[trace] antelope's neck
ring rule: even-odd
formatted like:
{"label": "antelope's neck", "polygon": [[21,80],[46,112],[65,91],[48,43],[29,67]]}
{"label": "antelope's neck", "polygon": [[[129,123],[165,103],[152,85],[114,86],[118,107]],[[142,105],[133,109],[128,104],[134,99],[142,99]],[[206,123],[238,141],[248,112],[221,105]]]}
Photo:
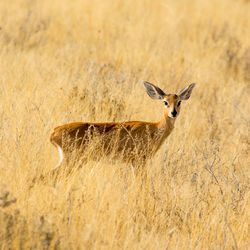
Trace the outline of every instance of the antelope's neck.
{"label": "antelope's neck", "polygon": [[175,119],[170,118],[165,114],[163,118],[160,121],[156,123],[157,131],[155,135],[156,135],[155,145],[155,149],[153,150],[153,154],[155,154],[159,149],[162,144],[165,140],[170,134],[172,131],[174,127],[174,125]]}
{"label": "antelope's neck", "polygon": [[157,126],[160,132],[161,132],[166,136],[168,136],[172,131],[174,127],[175,119],[168,117],[167,113],[166,115],[165,113],[163,117],[157,124]]}

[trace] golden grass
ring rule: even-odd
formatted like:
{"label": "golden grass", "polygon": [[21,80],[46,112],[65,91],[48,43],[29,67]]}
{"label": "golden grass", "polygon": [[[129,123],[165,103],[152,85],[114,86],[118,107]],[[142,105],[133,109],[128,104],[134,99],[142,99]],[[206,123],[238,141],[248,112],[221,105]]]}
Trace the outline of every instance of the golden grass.
{"label": "golden grass", "polygon": [[[14,0],[0,2],[0,119],[1,123],[0,150],[0,249],[196,249],[246,249],[249,245],[249,123],[250,105],[249,101],[250,63],[250,1],[217,0],[205,1],[199,0],[159,1],[142,0],[112,1],[95,0],[91,1],[47,0],[40,1]],[[157,154],[142,170],[147,173],[147,180],[143,174],[135,176],[131,166],[108,161],[90,162],[67,177],[62,171],[55,185],[50,181],[37,181],[36,177],[51,170],[58,160],[57,150],[49,143],[49,136],[55,126],[74,121],[112,121],[137,120],[156,121],[162,114],[163,105],[150,99],[141,85],[141,80],[149,81],[172,93],[192,82],[198,83],[190,99],[184,103],[173,132]]]}

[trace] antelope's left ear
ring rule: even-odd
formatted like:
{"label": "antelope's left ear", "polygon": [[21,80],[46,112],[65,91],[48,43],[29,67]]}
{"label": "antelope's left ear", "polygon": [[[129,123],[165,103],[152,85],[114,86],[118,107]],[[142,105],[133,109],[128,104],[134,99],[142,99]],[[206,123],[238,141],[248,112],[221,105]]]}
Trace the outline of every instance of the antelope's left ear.
{"label": "antelope's left ear", "polygon": [[178,94],[181,100],[188,100],[191,94],[194,87],[195,87],[195,83],[193,83],[188,86],[184,88],[180,91],[179,92]]}

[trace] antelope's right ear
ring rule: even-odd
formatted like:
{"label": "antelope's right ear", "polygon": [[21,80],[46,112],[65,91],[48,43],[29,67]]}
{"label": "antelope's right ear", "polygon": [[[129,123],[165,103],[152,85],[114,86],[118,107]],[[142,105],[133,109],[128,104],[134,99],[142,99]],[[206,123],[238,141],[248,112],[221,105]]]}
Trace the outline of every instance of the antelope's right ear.
{"label": "antelope's right ear", "polygon": [[148,82],[144,81],[142,83],[146,89],[147,93],[151,98],[160,100],[164,98],[166,95],[160,88]]}

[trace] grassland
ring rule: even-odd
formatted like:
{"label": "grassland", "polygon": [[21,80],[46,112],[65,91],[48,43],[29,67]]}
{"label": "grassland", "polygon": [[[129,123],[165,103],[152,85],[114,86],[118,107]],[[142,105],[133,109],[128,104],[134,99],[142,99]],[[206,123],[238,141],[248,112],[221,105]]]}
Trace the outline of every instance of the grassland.
{"label": "grassland", "polygon": [[[50,1],[13,0],[0,2],[0,204],[0,249],[247,249],[249,245],[249,176],[250,52],[250,2],[229,0],[193,1],[184,0],[174,1],[147,0],[107,1],[56,0]],[[163,108],[161,104],[149,98],[140,84],[141,80],[147,80],[172,93],[192,82],[198,83],[190,99],[183,106],[172,133],[155,157],[142,168],[147,174],[147,180],[140,174],[135,177],[132,166],[104,159],[99,162],[89,162],[69,175],[61,173],[56,183],[50,179],[42,181],[36,178],[51,170],[58,160],[56,149],[49,143],[49,136],[55,126],[74,121],[114,121],[137,120],[156,121],[162,116]]]}

